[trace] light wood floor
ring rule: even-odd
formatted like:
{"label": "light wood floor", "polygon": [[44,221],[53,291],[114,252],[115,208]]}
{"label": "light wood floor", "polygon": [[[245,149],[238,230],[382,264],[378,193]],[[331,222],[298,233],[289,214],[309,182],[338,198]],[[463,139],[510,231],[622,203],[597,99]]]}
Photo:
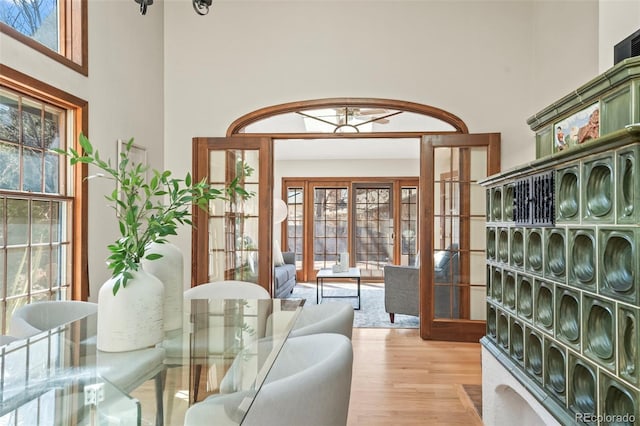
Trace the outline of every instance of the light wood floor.
{"label": "light wood floor", "polygon": [[361,425],[483,425],[462,387],[463,384],[481,384],[481,355],[480,344],[426,341],[420,339],[417,329],[406,329],[354,328],[353,335],[354,362],[350,405],[348,421],[348,426]]}
{"label": "light wood floor", "polygon": [[[452,425],[483,425],[462,387],[463,384],[481,385],[481,353],[479,344],[427,341],[420,339],[418,329],[354,328],[352,340],[354,353],[354,360],[348,426]],[[150,380],[132,394],[142,402],[144,425],[152,425],[154,417],[154,383]],[[187,407],[187,401],[177,399],[165,408],[168,418],[164,424],[171,426],[183,424],[180,420]],[[166,384],[174,389],[188,388],[186,374],[180,374],[178,368],[169,370]]]}

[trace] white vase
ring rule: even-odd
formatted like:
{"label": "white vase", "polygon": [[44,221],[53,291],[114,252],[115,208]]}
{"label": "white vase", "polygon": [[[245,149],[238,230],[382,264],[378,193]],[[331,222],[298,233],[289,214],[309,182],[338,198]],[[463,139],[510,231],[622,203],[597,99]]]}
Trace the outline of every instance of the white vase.
{"label": "white vase", "polygon": [[184,290],[183,281],[184,259],[181,251],[176,245],[167,242],[162,244],[156,243],[151,243],[147,248],[147,254],[153,253],[162,255],[161,259],[153,260],[149,260],[143,259],[142,266],[145,271],[157,277],[163,284],[165,288],[163,307],[163,313],[164,327],[165,331],[171,331],[182,327],[183,295]]}
{"label": "white vase", "polygon": [[112,294],[115,278],[109,279],[101,288],[98,295],[97,340],[97,348],[102,351],[109,352],[118,352],[131,351],[152,346],[162,341],[164,335],[163,314],[164,286],[158,278],[140,269],[141,270],[132,272],[133,278],[128,281],[126,287],[120,287],[116,295]]}

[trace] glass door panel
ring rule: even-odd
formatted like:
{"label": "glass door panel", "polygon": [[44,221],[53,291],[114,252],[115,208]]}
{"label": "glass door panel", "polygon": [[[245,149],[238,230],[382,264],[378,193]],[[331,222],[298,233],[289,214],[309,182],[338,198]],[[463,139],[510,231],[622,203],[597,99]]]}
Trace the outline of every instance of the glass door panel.
{"label": "glass door panel", "polygon": [[469,341],[477,341],[484,333],[486,281],[485,257],[486,239],[484,224],[486,208],[486,198],[484,190],[477,182],[500,170],[496,154],[499,150],[499,135],[494,134],[478,135],[460,135],[428,137],[424,140],[421,168],[431,175],[424,181],[429,185],[422,194],[428,206],[431,201],[433,208],[432,217],[422,212],[420,217],[430,224],[431,235],[425,235],[432,253],[422,255],[421,284],[421,334],[423,338]]}
{"label": "glass door panel", "polygon": [[243,150],[228,149],[220,151],[209,151],[210,164],[220,168],[224,164],[225,173],[211,169],[211,175],[223,180],[209,181],[218,188],[233,188],[233,182],[237,182],[237,190],[227,190],[227,198],[222,205],[218,203],[213,204],[210,209],[210,223],[214,224],[212,231],[216,231],[210,240],[215,243],[210,246],[210,263],[213,267],[209,273],[208,281],[235,280],[257,282],[258,245],[259,241],[258,228],[258,206],[259,186],[256,180],[256,176],[259,172],[259,151]]}
{"label": "glass door panel", "polygon": [[296,270],[299,271],[302,269],[302,262],[304,254],[304,186],[296,187],[287,187],[287,205],[288,213],[286,221],[286,250],[295,253]]}
{"label": "glass door panel", "polygon": [[401,187],[400,214],[400,260],[399,264],[404,266],[411,265],[416,265],[416,256],[418,252],[418,187]]}
{"label": "glass door panel", "polygon": [[205,179],[215,188],[223,192],[225,199],[212,200],[207,213],[199,209],[194,209],[193,254],[193,264],[192,285],[208,282],[227,280],[239,280],[260,283],[267,288],[270,281],[271,243],[272,229],[265,226],[261,227],[260,223],[269,223],[270,219],[260,217],[271,212],[272,195],[265,190],[271,186],[272,179],[269,168],[265,166],[270,158],[270,140],[266,138],[194,138],[194,179]]}
{"label": "glass door panel", "polygon": [[313,245],[314,257],[313,266],[314,270],[332,267],[338,261],[338,254],[348,252],[349,218],[349,189],[345,187],[339,188],[316,188],[314,190],[313,223]]}
{"label": "glass door panel", "polygon": [[361,270],[361,277],[366,278],[383,278],[384,265],[393,263],[394,241],[392,185],[373,185],[355,184],[354,189],[354,216],[355,228],[354,248],[355,258],[352,263]]}

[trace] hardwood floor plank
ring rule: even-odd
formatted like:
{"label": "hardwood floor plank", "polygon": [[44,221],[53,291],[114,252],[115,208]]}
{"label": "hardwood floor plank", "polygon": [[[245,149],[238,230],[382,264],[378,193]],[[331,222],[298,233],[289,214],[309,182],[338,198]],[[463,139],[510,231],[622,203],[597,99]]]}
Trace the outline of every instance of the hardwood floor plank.
{"label": "hardwood floor plank", "polygon": [[482,422],[462,388],[461,384],[481,384],[480,344],[427,341],[420,340],[418,329],[374,329],[356,328],[353,332],[354,363],[348,426],[363,425],[482,425]]}

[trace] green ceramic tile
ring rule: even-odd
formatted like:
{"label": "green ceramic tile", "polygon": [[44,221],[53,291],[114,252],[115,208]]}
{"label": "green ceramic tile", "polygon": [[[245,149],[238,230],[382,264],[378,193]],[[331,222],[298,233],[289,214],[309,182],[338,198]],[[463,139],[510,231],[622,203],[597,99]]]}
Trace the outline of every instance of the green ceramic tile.
{"label": "green ceramic tile", "polygon": [[525,255],[526,263],[525,261],[526,270],[537,275],[542,275],[544,267],[543,250],[543,237],[541,228],[532,228],[526,230],[525,237]]}
{"label": "green ceramic tile", "polygon": [[582,319],[583,325],[582,330],[583,350],[583,354],[598,365],[607,369],[613,372],[616,370],[616,348],[617,334],[615,329],[616,321],[616,311],[613,304],[607,300],[584,294],[583,298],[582,309]]}
{"label": "green ceramic tile", "polygon": [[599,228],[598,239],[598,252],[597,257],[599,261],[598,292],[622,301],[638,305],[638,277],[640,277],[638,253],[638,228]]}
{"label": "green ceramic tile", "polygon": [[566,344],[576,351],[580,351],[581,345],[581,324],[580,320],[581,308],[581,301],[579,292],[563,286],[558,285],[555,289],[555,308],[556,316],[555,337],[560,341]]}
{"label": "green ceramic tile", "polygon": [[545,361],[545,353],[542,335],[530,327],[525,327],[525,371],[541,385],[543,381],[543,364]]}
{"label": "green ceramic tile", "polygon": [[503,274],[503,306],[511,312],[516,312],[516,273],[511,271]]}
{"label": "green ceramic tile", "polygon": [[487,323],[486,321],[487,330],[486,332],[488,337],[492,339],[495,342],[497,338],[497,312],[495,307],[491,304],[487,304]]}
{"label": "green ceramic tile", "polygon": [[514,210],[514,184],[508,184],[503,187],[503,220],[506,222],[513,222],[514,218],[513,212]]}
{"label": "green ceramic tile", "polygon": [[640,384],[640,354],[638,351],[638,344],[640,341],[640,310],[636,307],[628,306],[619,304],[618,307],[618,361],[620,376],[626,380],[637,386]]}
{"label": "green ceramic tile", "polygon": [[491,278],[492,284],[491,283],[492,291],[492,299],[499,304],[502,304],[502,282],[503,278],[502,269],[498,267],[492,267],[492,280]]}
{"label": "green ceramic tile", "polygon": [[621,149],[616,152],[616,163],[617,167],[616,172],[616,216],[618,224],[637,224],[640,220],[640,146],[636,144],[630,147]]}
{"label": "green ceramic tile", "polygon": [[486,248],[486,253],[487,259],[492,260],[496,260],[496,245],[497,235],[495,227],[487,227],[486,230],[487,235],[486,240],[487,247]]}
{"label": "green ceramic tile", "polygon": [[509,260],[509,228],[499,228],[497,238],[498,238],[497,245],[498,246],[497,253],[497,260],[502,263],[508,264]]}
{"label": "green ceramic tile", "polygon": [[598,251],[595,232],[595,228],[569,228],[568,249],[568,284],[579,288],[583,288],[595,292],[597,279],[597,266],[596,255]]}
{"label": "green ceramic tile", "polygon": [[556,209],[556,222],[562,223],[569,222],[579,222],[580,218],[580,187],[581,183],[580,176],[580,168],[578,162],[568,166],[557,170],[555,179],[556,189],[556,197],[555,201]]}
{"label": "green ceramic tile", "polygon": [[502,221],[502,187],[497,187],[492,189],[491,212],[491,217],[494,222],[498,222]]}
{"label": "green ceramic tile", "polygon": [[516,298],[517,314],[519,318],[529,322],[533,321],[533,278],[524,274],[518,274],[516,278]]}
{"label": "green ceramic tile", "polygon": [[566,402],[567,384],[566,370],[567,364],[567,352],[564,347],[554,342],[548,338],[544,338],[545,355],[544,364],[544,387],[550,395],[563,404]]}
{"label": "green ceramic tile", "polygon": [[567,389],[568,405],[570,411],[576,414],[583,415],[595,415],[598,413],[597,384],[597,370],[595,366],[587,361],[579,358],[569,351],[569,357]]}
{"label": "green ceramic tile", "polygon": [[553,335],[554,331],[555,316],[554,313],[554,284],[539,279],[535,279],[534,284],[534,292],[533,296],[534,306],[534,323],[538,328],[540,330]]}
{"label": "green ceramic tile", "polygon": [[524,347],[525,343],[524,338],[524,324],[512,317],[510,319],[510,341],[509,352],[511,359],[522,367],[524,367]]}
{"label": "green ceramic tile", "polygon": [[545,246],[544,275],[546,279],[564,283],[566,279],[567,260],[566,259],[566,243],[565,230],[561,228],[548,228],[544,230]]}
{"label": "green ceramic tile", "polygon": [[582,176],[584,180],[582,188],[582,216],[584,221],[594,223],[609,223],[614,217],[614,163],[612,154],[607,154],[584,162]]}
{"label": "green ceramic tile", "polygon": [[599,379],[600,398],[601,416],[603,420],[600,424],[601,426],[635,424],[639,421],[640,411],[639,403],[640,399],[640,392],[632,387],[618,380],[614,377],[604,372],[600,372]]}
{"label": "green ceramic tile", "polygon": [[509,339],[510,335],[509,328],[509,316],[505,311],[498,310],[497,317],[497,342],[499,347],[504,351],[508,353],[509,349]]}
{"label": "green ceramic tile", "polygon": [[512,228],[510,231],[511,234],[510,239],[510,265],[515,268],[520,270],[524,268],[524,228]]}

